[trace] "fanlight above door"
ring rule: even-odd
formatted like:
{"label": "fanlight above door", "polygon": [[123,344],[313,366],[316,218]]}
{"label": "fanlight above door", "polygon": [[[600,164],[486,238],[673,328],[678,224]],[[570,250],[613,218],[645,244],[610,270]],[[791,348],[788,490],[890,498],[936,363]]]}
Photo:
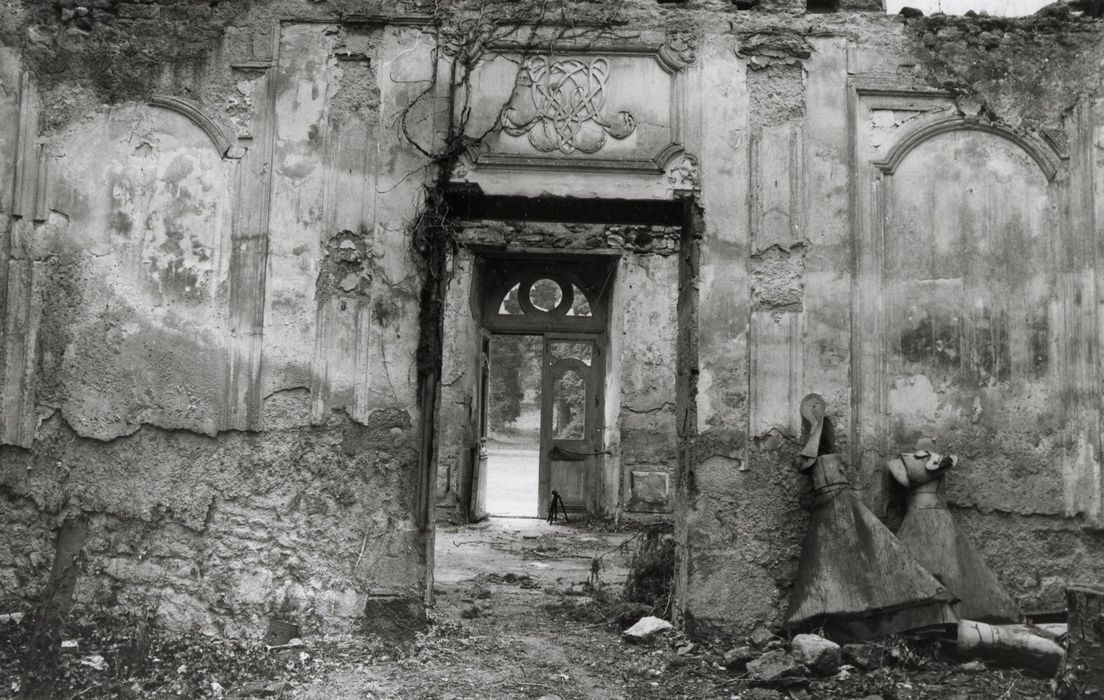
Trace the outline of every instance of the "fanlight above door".
{"label": "fanlight above door", "polygon": [[559,272],[554,262],[531,263],[521,266],[503,260],[489,262],[486,272],[488,293],[484,307],[484,323],[491,330],[555,329],[569,331],[601,331],[604,327],[604,305],[612,271],[606,266],[594,266],[594,276]]}

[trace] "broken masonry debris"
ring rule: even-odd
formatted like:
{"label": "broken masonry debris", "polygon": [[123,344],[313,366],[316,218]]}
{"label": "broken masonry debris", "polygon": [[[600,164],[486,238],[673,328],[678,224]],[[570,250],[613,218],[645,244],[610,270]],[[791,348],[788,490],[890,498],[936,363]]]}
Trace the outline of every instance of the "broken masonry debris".
{"label": "broken masonry debris", "polygon": [[1028,668],[1049,675],[1055,675],[1065,654],[1060,644],[1025,625],[994,625],[968,620],[961,620],[957,627],[957,653],[966,656],[981,656],[992,661],[1020,668]]}
{"label": "broken masonry debris", "polygon": [[734,671],[738,672],[744,670],[749,662],[757,658],[757,653],[748,645],[733,648],[724,654],[723,660],[725,668],[730,671]]}
{"label": "broken masonry debris", "polygon": [[755,646],[759,647],[763,647],[773,640],[778,639],[768,628],[763,625],[759,625],[751,632],[750,639]]}
{"label": "broken masonry debris", "polygon": [[834,432],[823,398],[815,393],[807,395],[800,404],[804,446],[800,452],[801,470],[809,472],[813,487],[813,512],[802,547],[801,562],[794,584],[784,627],[791,630],[823,625],[831,636],[845,641],[868,639],[893,633],[955,622],[949,603],[954,601],[945,588],[912,557],[908,551],[852,491],[839,456],[834,453]]}
{"label": "broken masonry debris", "polygon": [[959,601],[951,607],[959,618],[992,623],[1017,623],[1023,620],[1021,612],[952,517],[943,495],[943,477],[958,461],[957,456],[938,454],[933,438],[920,438],[912,453],[904,453],[887,463],[888,471],[899,484],[908,490],[908,509],[896,536],[918,563],[944,584]]}
{"label": "broken masonry debris", "polygon": [[1104,584],[1077,583],[1067,588],[1068,629],[1066,640],[1069,648],[1058,672],[1056,697],[1060,700],[1072,700],[1084,698],[1104,698]]}
{"label": "broken masonry debris", "polygon": [[794,680],[803,679],[807,673],[805,667],[800,663],[786,650],[779,649],[767,652],[757,659],[747,663],[747,671],[750,677],[760,681],[772,683],[783,683]]}
{"label": "broken masonry debris", "polygon": [[883,664],[884,648],[874,644],[866,643],[850,643],[842,646],[841,653],[843,662],[851,665],[863,671],[871,671],[880,668]]}
{"label": "broken masonry debris", "polygon": [[651,641],[660,635],[665,633],[673,629],[673,625],[669,622],[660,618],[652,616],[648,616],[642,618],[635,624],[622,633],[626,641],[634,643],[646,643]]}
{"label": "broken masonry debris", "polygon": [[841,649],[839,645],[815,634],[798,634],[791,641],[791,653],[795,659],[810,669],[823,676],[833,675],[838,671],[841,663]]}

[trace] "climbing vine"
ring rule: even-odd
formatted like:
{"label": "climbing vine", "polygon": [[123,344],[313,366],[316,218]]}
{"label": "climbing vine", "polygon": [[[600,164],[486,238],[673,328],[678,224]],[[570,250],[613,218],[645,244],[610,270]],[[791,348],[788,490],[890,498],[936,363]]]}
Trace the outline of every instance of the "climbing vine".
{"label": "climbing vine", "polygon": [[[622,1],[613,2],[599,20],[578,28],[569,12],[568,0],[543,0],[538,4],[518,4],[492,5],[484,1],[475,10],[445,9],[440,2],[435,5],[432,25],[435,42],[431,57],[433,78],[398,114],[398,127],[405,140],[425,158],[427,170],[421,206],[409,224],[410,252],[422,282],[419,297],[419,337],[416,357],[418,402],[423,416],[419,452],[419,523],[429,523],[431,502],[429,477],[436,458],[436,421],[440,379],[442,373],[445,301],[449,280],[449,264],[461,246],[457,222],[450,209],[448,195],[451,176],[464,154],[474,149],[498,129],[510,101],[502,103],[494,120],[480,133],[470,134],[472,115],[472,77],[479,64],[489,57],[497,43],[509,41],[519,64],[535,52],[551,53],[558,42],[569,39],[578,45],[602,36],[614,23]],[[443,107],[444,129],[435,132],[432,144],[420,142],[414,130],[416,116],[429,105],[429,114],[435,116],[436,100],[443,91],[446,99]],[[446,75],[447,85],[438,84],[442,75]]]}
{"label": "climbing vine", "polygon": [[[492,53],[495,45],[509,40],[512,54],[520,65],[527,57],[540,52],[550,53],[558,42],[569,40],[583,45],[605,35],[616,23],[622,2],[614,2],[596,19],[589,16],[585,26],[576,26],[566,0],[545,0],[537,4],[480,5],[476,10],[445,10],[439,2],[433,10],[434,49],[431,56],[434,67],[447,62],[447,71],[433,71],[433,77],[398,115],[399,126],[404,139],[426,158],[428,171],[421,205],[409,225],[411,254],[422,279],[420,298],[420,336],[417,354],[419,395],[426,409],[427,387],[439,377],[442,358],[443,319],[449,262],[462,246],[448,200],[450,178],[461,159],[499,129],[509,102],[502,103],[497,116],[482,133],[470,134],[472,111],[472,76],[478,65]],[[415,114],[443,91],[446,97],[442,111],[446,125],[435,144],[422,143],[414,132]],[[441,73],[447,74],[447,86],[438,84]]]}

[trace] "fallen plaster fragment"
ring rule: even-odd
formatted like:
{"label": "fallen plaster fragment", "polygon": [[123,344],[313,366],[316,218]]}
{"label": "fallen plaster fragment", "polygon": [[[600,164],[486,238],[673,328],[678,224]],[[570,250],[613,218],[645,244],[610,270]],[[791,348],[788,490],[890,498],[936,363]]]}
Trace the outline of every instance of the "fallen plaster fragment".
{"label": "fallen plaster fragment", "polygon": [[980,656],[1017,667],[1029,668],[1050,676],[1055,675],[1065,656],[1065,651],[1057,642],[1038,633],[1027,625],[992,625],[970,620],[960,620],[957,627],[957,652],[964,656]]}
{"label": "fallen plaster fragment", "polygon": [[665,620],[651,616],[641,618],[638,622],[622,633],[627,641],[635,643],[646,642],[651,641],[662,634],[673,629],[673,625]]}

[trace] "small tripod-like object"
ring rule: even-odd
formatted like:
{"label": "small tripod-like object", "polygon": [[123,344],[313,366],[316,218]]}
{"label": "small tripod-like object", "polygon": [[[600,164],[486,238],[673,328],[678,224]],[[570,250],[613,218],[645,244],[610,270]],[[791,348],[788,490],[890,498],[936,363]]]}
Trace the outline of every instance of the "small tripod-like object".
{"label": "small tripod-like object", "polygon": [[[549,524],[558,519],[559,513],[563,514],[565,522],[570,523],[567,512],[562,499],[558,492],[553,489],[551,500],[549,506],[547,519]],[[559,509],[557,513],[557,508]]]}

